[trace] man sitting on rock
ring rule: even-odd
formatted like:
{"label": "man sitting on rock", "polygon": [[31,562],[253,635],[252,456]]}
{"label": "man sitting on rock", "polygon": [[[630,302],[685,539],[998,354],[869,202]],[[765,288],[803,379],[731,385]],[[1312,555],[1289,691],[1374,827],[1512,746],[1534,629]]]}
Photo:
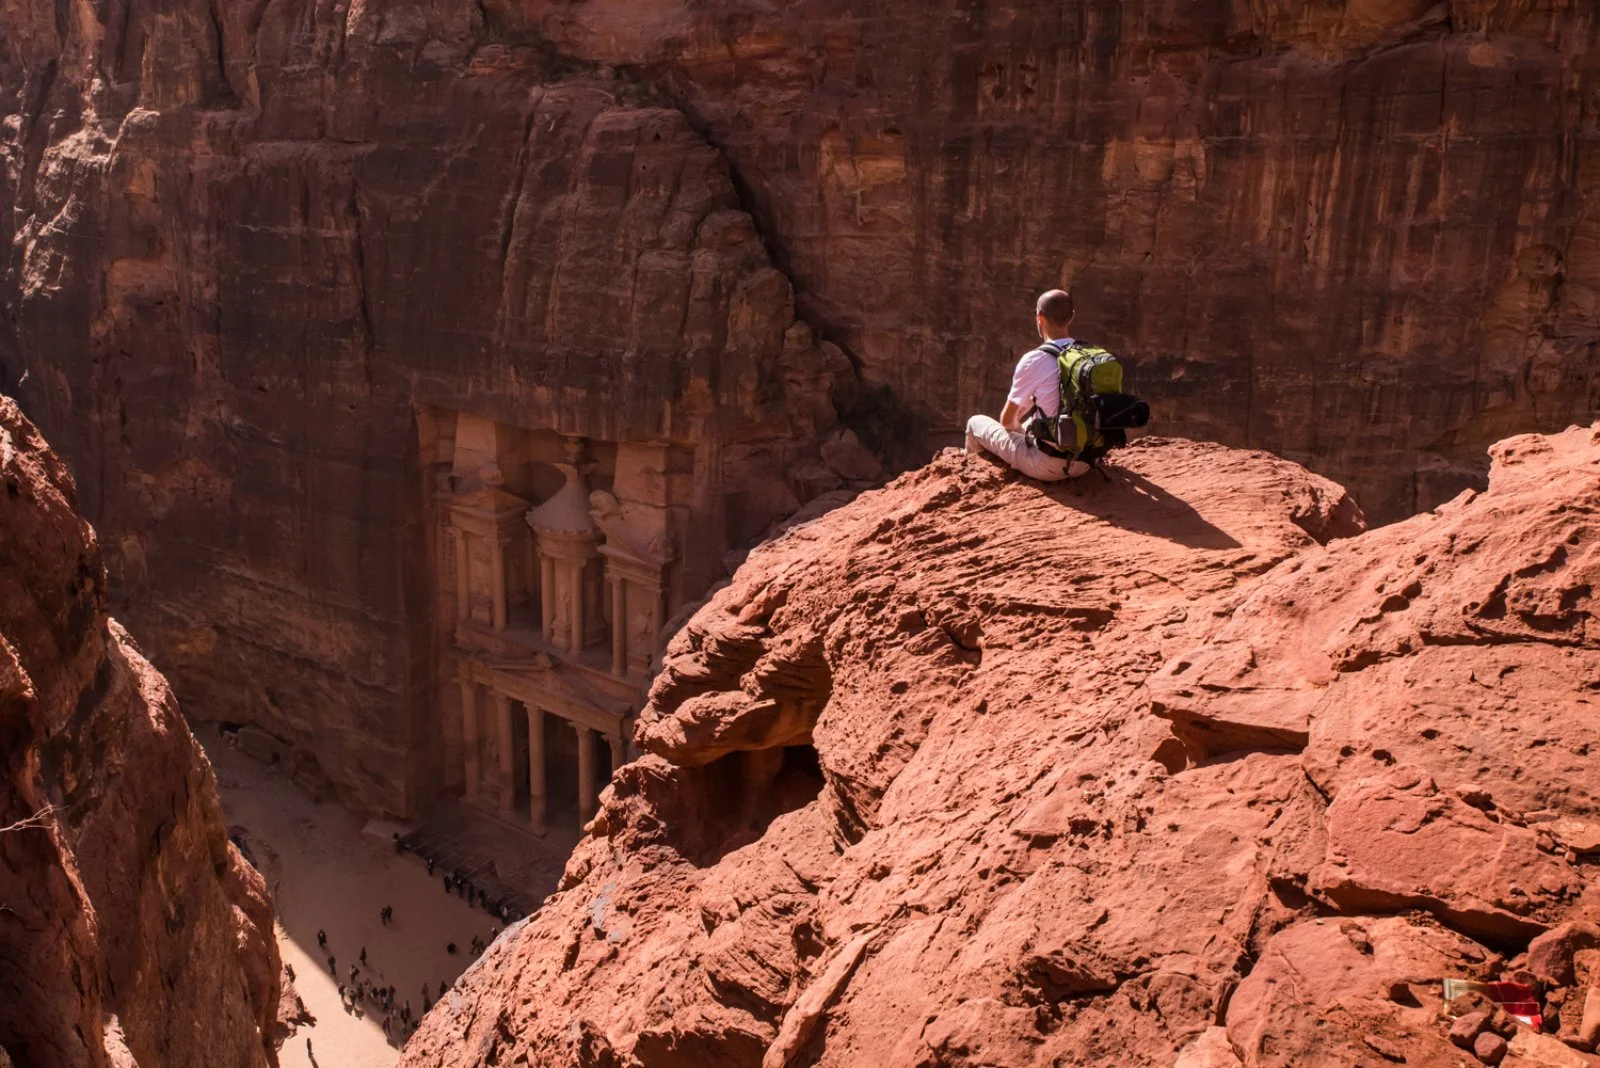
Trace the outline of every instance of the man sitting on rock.
{"label": "man sitting on rock", "polygon": [[[1060,412],[1061,378],[1057,356],[1039,348],[1025,354],[1015,368],[1011,388],[998,422],[984,414],[971,417],[966,428],[966,452],[971,454],[980,446],[1026,476],[1043,481],[1057,481],[1086,474],[1090,466],[1077,460],[1070,461],[1047,455],[1030,442],[1020,426],[1036,405],[1045,416],[1054,419]],[[1070,293],[1057,289],[1041,294],[1036,304],[1036,326],[1041,339],[1065,347],[1074,344],[1068,333],[1075,311]]]}

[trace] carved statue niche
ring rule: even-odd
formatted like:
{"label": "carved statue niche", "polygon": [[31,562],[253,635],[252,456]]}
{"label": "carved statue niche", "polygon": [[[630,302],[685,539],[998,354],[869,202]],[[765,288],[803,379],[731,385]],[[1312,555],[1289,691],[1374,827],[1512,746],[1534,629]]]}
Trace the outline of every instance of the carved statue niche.
{"label": "carved statue niche", "polygon": [[458,611],[458,641],[467,639],[460,624],[471,622],[500,632],[506,628],[509,606],[520,592],[508,567],[508,558],[525,555],[521,541],[529,536],[518,520],[529,503],[503,489],[503,477],[497,464],[489,462],[479,470],[480,489],[457,495],[449,506],[449,520],[455,540]]}
{"label": "carved statue niche", "polygon": [[584,458],[584,443],[582,438],[567,438],[565,462],[555,464],[565,477],[564,485],[546,501],[526,513],[527,522],[537,536],[541,576],[541,625],[545,639],[560,648],[575,652],[586,648],[603,630],[604,621],[599,610],[602,578],[598,550],[601,535],[588,511],[587,477],[595,465]]}
{"label": "carved statue niche", "polygon": [[607,578],[611,588],[613,674],[624,677],[647,675],[665,617],[666,571],[677,556],[666,523],[664,510],[625,505],[609,492],[598,491],[590,495],[590,513],[597,527],[603,532],[606,541],[599,551],[606,558]]}

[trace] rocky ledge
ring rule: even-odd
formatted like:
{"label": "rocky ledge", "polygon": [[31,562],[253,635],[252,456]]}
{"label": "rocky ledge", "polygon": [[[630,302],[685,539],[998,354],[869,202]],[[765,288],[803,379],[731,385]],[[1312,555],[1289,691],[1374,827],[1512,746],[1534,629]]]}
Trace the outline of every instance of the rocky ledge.
{"label": "rocky ledge", "polygon": [[280,962],[273,934],[273,910],[264,882],[228,840],[211,767],[180,716],[168,685],[106,611],[105,575],[94,533],[74,510],[74,484],[64,465],[9,399],[0,397],[0,758],[0,1057],[25,1068],[252,1068],[277,1063],[272,1046],[280,998]]}
{"label": "rocky ledge", "polygon": [[[1374,532],[1339,486],[1269,455],[1174,440],[1146,440],[1120,454],[1109,476],[1046,489],[954,452],[762,546],[674,639],[638,731],[647,756],[619,772],[557,895],[502,937],[432,1013],[403,1056],[403,1065],[577,1064],[601,1066],[984,1065],[1321,1065],[1600,1064],[1582,1049],[1584,990],[1600,983],[1598,860],[1600,845],[1600,632],[1593,591],[1600,574],[1600,430],[1501,442],[1488,489]],[[1442,997],[1444,979],[1526,981],[1540,991],[1546,1034]]]}

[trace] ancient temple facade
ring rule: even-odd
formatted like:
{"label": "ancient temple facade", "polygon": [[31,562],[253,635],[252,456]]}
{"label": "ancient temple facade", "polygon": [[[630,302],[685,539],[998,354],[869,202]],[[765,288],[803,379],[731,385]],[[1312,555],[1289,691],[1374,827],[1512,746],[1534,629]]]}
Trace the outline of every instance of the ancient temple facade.
{"label": "ancient temple facade", "polygon": [[434,409],[426,414],[424,447],[434,473],[429,515],[436,610],[436,698],[442,723],[443,783],[476,805],[538,833],[556,820],[585,822],[595,813],[598,795],[613,770],[633,757],[630,737],[667,621],[686,601],[703,594],[709,575],[686,571],[681,547],[706,518],[696,506],[696,454],[672,443],[597,441],[499,422],[469,413]]}

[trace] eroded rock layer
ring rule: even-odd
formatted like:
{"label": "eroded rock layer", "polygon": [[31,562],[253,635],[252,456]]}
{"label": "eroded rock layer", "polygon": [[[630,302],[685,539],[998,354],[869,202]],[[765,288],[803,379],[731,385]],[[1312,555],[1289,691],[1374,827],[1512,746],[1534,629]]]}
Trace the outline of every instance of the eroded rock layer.
{"label": "eroded rock layer", "polygon": [[[1559,1035],[1511,1034],[1509,1065],[1600,1062],[1575,1048],[1584,983],[1600,986],[1596,854],[1600,847],[1597,582],[1600,578],[1600,428],[1510,439],[1496,448],[1488,490],[1372,533],[1340,487],[1271,456],[1176,440],[1147,440],[1119,455],[1113,475],[1045,489],[955,452],[763,545],[673,641],[636,736],[650,754],[619,772],[554,898],[500,940],[428,1017],[402,1059],[409,1067],[509,1063],[629,1066],[944,1065],[1461,1065],[1442,1007],[1443,979],[1491,979],[1527,966]],[[1465,1040],[1503,1057],[1508,1042],[1482,1022]]]}
{"label": "eroded rock layer", "polygon": [[11,400],[0,397],[0,757],[0,1046],[26,1068],[204,1068],[271,1065],[281,982],[272,908],[264,881],[229,842],[210,766],[179,714],[168,685],[106,611],[105,575],[94,534],[74,510],[72,477]]}

